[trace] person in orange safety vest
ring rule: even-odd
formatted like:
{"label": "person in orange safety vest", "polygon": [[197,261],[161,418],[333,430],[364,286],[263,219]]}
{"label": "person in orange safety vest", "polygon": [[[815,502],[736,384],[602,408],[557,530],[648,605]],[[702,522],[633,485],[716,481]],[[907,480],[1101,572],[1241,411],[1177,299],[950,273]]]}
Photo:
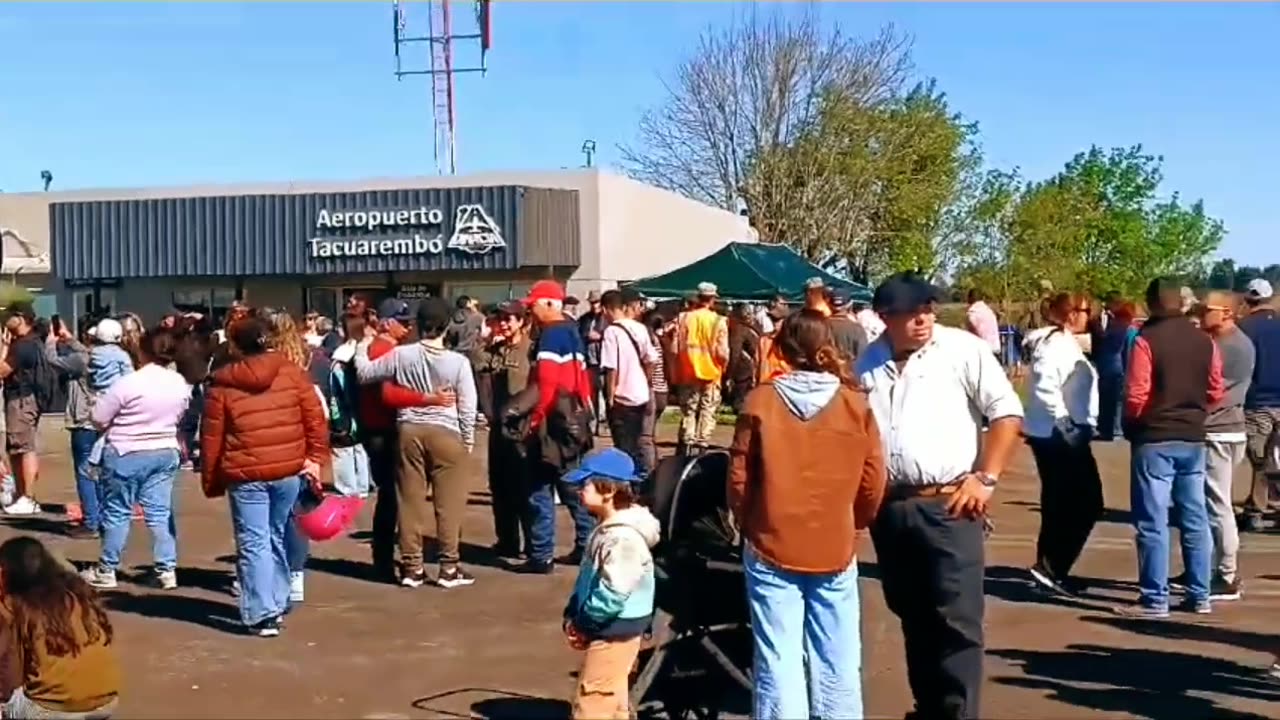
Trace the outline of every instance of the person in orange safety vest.
{"label": "person in orange safety vest", "polygon": [[678,439],[679,452],[695,453],[708,447],[721,403],[721,382],[729,357],[727,320],[714,309],[719,290],[713,283],[699,283],[693,308],[682,313],[678,318],[674,348],[677,360],[675,368],[681,390],[681,421]]}

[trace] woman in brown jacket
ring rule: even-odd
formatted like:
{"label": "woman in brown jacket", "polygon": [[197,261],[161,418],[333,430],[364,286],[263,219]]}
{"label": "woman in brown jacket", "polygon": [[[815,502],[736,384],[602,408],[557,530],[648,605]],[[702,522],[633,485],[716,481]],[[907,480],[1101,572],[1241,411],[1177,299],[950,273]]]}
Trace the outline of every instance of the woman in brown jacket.
{"label": "woman in brown jacket", "polygon": [[857,390],[834,345],[826,318],[819,310],[807,309],[788,318],[776,336],[776,348],[790,370],[750,391],[736,425],[728,490],[730,505],[745,541],[744,561],[754,643],[754,718],[790,720],[811,717],[863,717],[856,549],[858,534],[870,524],[880,507],[886,480],[879,432],[864,394]]}
{"label": "woman in brown jacket", "polygon": [[321,465],[329,458],[328,427],[321,404],[307,373],[281,353],[268,351],[269,325],[265,320],[252,316],[232,324],[228,335],[240,358],[214,372],[205,402],[202,426],[202,486],[207,497],[229,496],[237,550],[237,573],[241,590],[239,602],[242,620],[250,631],[265,638],[279,635],[280,619],[287,609],[290,589],[290,574],[285,538],[288,521],[303,482],[318,483]]}

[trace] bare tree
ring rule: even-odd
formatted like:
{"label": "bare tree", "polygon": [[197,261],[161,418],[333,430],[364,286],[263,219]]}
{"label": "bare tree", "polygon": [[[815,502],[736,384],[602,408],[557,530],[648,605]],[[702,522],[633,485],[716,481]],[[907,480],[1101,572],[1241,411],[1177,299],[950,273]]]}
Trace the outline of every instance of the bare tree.
{"label": "bare tree", "polygon": [[[799,19],[788,18],[778,9],[765,15],[755,8],[726,28],[705,30],[695,51],[676,68],[673,79],[665,84],[668,97],[642,115],[635,145],[620,147],[627,173],[640,180],[734,211],[740,202],[750,202],[748,182],[756,165],[777,148],[792,146],[819,118],[824,99],[832,93],[861,107],[872,108],[898,95],[911,74],[910,39],[887,26],[869,40],[846,36],[838,26],[822,26],[813,7]],[[820,183],[786,192],[820,193]],[[784,202],[783,188],[774,186],[771,197]],[[779,240],[762,232],[765,239]]]}

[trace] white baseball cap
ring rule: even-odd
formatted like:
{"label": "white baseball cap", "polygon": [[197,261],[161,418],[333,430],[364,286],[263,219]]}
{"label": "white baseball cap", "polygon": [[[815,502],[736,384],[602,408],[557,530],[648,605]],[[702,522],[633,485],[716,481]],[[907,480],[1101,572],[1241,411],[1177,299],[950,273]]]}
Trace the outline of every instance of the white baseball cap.
{"label": "white baseball cap", "polygon": [[1270,282],[1262,278],[1257,278],[1249,282],[1246,287],[1245,293],[1250,299],[1259,300],[1264,300],[1272,298],[1273,294],[1273,288]]}
{"label": "white baseball cap", "polygon": [[105,343],[118,343],[122,339],[123,333],[123,328],[120,322],[111,318],[104,318],[96,326],[91,334],[99,341]]}

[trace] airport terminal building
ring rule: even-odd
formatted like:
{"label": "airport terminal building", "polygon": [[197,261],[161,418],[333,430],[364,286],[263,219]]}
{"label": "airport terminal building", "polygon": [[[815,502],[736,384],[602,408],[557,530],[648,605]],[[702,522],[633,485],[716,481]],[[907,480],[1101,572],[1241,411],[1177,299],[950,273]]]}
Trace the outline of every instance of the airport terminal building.
{"label": "airport terminal building", "polygon": [[70,321],[100,310],[137,312],[149,321],[174,308],[219,313],[236,300],[334,316],[351,293],[362,292],[376,297],[395,294],[410,300],[432,295],[471,295],[485,303],[522,295],[535,280],[551,277],[566,282],[571,293],[582,293],[670,270],[712,253],[729,242],[751,239],[743,217],[610,173],[587,169],[380,180],[345,183],[291,183],[0,194],[0,231],[4,239],[4,279],[29,288],[37,296],[37,309],[43,316],[57,312]]}

